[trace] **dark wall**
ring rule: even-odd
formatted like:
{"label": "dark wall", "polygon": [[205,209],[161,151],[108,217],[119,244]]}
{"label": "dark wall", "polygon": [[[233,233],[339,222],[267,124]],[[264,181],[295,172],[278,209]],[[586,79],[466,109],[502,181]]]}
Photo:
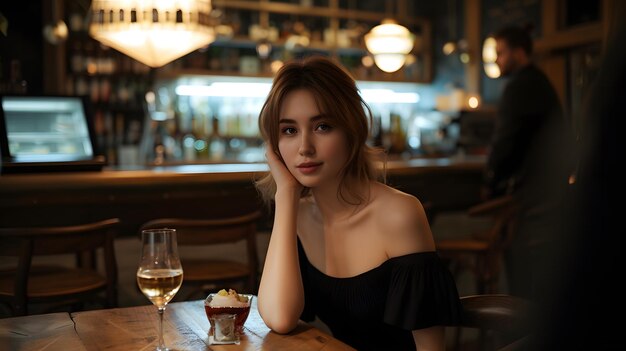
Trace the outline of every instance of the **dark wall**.
{"label": "dark wall", "polygon": [[22,79],[27,82],[27,94],[43,94],[43,63],[42,6],[41,1],[31,1],[16,0],[18,1],[2,1],[0,5],[0,11],[8,22],[7,35],[0,34],[0,82],[8,82],[11,78],[11,70],[12,62],[20,62]]}
{"label": "dark wall", "polygon": [[434,78],[432,84],[436,91],[446,94],[450,88],[466,88],[465,83],[465,66],[460,60],[458,54],[446,56],[442,50],[444,44],[450,40],[455,41],[463,38],[465,12],[463,0],[448,0],[444,1],[440,1],[418,2],[421,3],[427,3],[431,7],[429,16],[432,20],[433,26],[433,46]]}

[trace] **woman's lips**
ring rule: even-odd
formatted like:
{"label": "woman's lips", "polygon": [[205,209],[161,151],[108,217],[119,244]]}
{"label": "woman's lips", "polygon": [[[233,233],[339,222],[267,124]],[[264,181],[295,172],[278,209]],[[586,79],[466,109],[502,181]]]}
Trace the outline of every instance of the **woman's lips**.
{"label": "woman's lips", "polygon": [[319,169],[319,167],[323,164],[320,162],[314,163],[310,162],[312,163],[304,163],[297,166],[297,168],[301,173],[305,174],[309,174],[313,173]]}

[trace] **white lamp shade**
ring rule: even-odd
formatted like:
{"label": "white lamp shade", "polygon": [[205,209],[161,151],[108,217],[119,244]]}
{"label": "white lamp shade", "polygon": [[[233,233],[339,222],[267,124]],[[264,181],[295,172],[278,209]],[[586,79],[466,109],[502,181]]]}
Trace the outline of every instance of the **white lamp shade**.
{"label": "white lamp shade", "polygon": [[494,37],[487,37],[483,43],[482,52],[482,57],[484,70],[486,75],[490,78],[496,78],[500,77],[501,73],[499,67],[496,62],[497,58],[496,45],[496,41]]}
{"label": "white lamp shade", "polygon": [[414,45],[414,40],[413,36],[408,29],[396,23],[392,20],[386,19],[379,25],[375,27],[368,33],[364,36],[367,49],[374,57],[376,65],[382,70],[386,72],[393,72],[401,68],[405,61],[405,55],[411,51]]}
{"label": "white lamp shade", "polygon": [[211,31],[201,32],[182,29],[166,29],[153,27],[149,30],[145,30],[140,28],[132,28],[132,26],[126,30],[114,31],[100,31],[92,34],[92,37],[100,42],[117,50],[151,67],[160,67],[191,52],[210,44],[214,39],[214,35]]}
{"label": "white lamp shade", "polygon": [[404,64],[406,59],[406,55],[402,54],[374,54],[374,60],[377,66],[382,70],[389,73],[394,72],[400,69]]}
{"label": "white lamp shade", "polygon": [[407,54],[412,50],[414,43],[412,35],[407,28],[397,24],[391,20],[384,20],[382,24],[375,27],[368,33],[365,36],[365,40],[367,48],[372,54],[383,53],[398,53]]}
{"label": "white lamp shade", "polygon": [[497,57],[496,48],[496,41],[493,37],[490,37],[486,38],[483,44],[482,54],[482,58],[484,63],[492,63],[496,62]]}
{"label": "white lamp shade", "polygon": [[492,62],[493,63],[484,63],[484,70],[486,75],[490,78],[496,78],[500,77],[501,73],[501,72],[498,65],[497,64]]}
{"label": "white lamp shade", "polygon": [[211,10],[211,0],[180,0],[174,1],[152,0],[112,0],[106,1],[94,0],[92,4],[92,20],[90,24],[90,35],[95,39],[151,67],[160,67],[174,60],[209,44],[215,40],[214,30],[207,22],[208,15]]}

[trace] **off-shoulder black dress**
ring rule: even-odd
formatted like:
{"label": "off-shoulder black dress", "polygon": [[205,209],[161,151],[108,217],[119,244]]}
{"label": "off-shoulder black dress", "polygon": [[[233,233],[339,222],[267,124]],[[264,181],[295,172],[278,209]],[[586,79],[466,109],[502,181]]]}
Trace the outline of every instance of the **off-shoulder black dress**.
{"label": "off-shoulder black dress", "polygon": [[457,325],[460,317],[460,301],[453,277],[440,260],[436,252],[424,252],[410,254],[389,259],[377,267],[353,277],[339,278],[329,276],[316,269],[309,261],[300,243],[298,243],[300,266],[305,292],[305,307],[300,319],[311,322],[317,316],[329,327],[335,337],[359,350],[416,350],[411,331],[438,325]]}

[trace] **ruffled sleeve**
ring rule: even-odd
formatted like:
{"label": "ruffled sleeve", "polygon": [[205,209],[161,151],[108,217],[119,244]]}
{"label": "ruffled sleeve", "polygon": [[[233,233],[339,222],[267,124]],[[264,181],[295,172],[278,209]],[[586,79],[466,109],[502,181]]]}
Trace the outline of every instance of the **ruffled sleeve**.
{"label": "ruffled sleeve", "polygon": [[391,273],[384,314],[384,322],[406,330],[422,329],[438,325],[449,326],[456,325],[460,322],[461,307],[456,285],[452,275],[440,260],[436,252],[422,252],[396,257],[390,259]]}

